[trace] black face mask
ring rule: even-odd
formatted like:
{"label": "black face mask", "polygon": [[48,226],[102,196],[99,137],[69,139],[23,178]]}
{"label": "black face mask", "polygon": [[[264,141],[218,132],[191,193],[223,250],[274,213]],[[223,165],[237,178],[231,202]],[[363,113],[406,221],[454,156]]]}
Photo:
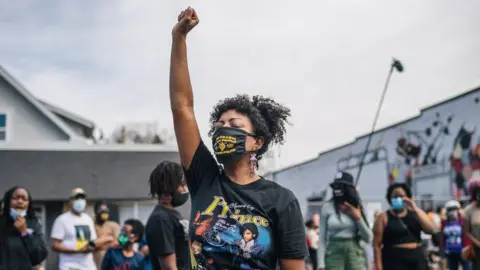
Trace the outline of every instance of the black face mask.
{"label": "black face mask", "polygon": [[249,153],[246,149],[246,140],[247,136],[255,137],[255,135],[247,132],[241,129],[229,127],[219,127],[214,133],[212,137],[214,153],[219,163],[226,164],[234,162],[238,160]]}
{"label": "black face mask", "polygon": [[177,207],[182,205],[185,204],[188,199],[189,195],[189,192],[186,192],[182,193],[175,193],[172,195],[172,199],[171,203],[173,207]]}

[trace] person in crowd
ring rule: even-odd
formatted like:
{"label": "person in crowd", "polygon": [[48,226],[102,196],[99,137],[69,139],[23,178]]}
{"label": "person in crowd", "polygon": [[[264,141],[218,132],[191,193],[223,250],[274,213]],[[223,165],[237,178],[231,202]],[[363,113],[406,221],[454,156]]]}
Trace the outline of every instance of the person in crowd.
{"label": "person in crowd", "polygon": [[144,255],[144,270],[152,270],[152,262],[151,264],[149,249],[148,244],[146,238],[146,234],[144,234],[142,240],[139,244],[138,249],[141,254]]}
{"label": "person in crowd", "polygon": [[144,256],[140,252],[136,252],[133,248],[134,244],[139,242],[143,238],[144,230],[144,226],[141,221],[134,219],[129,219],[125,221],[117,240],[120,247],[109,247],[106,253],[101,264],[101,270],[115,270],[119,269],[138,270],[144,270]]}
{"label": "person in crowd", "polygon": [[[333,199],[322,206],[320,214],[320,224],[318,250],[318,268],[330,270],[364,270],[367,264],[365,251],[359,241],[371,243],[373,236],[363,212],[359,196],[355,188],[353,176],[345,172],[339,172],[331,185],[333,189]],[[352,200],[357,201],[357,206],[353,206],[349,201],[353,203]]]}
{"label": "person in crowd", "polygon": [[426,269],[426,260],[424,251],[421,240],[421,232],[423,231],[428,234],[433,234],[437,231],[435,226],[429,219],[426,213],[418,207],[412,199],[412,193],[410,187],[404,183],[394,183],[388,187],[387,191],[386,198],[391,208],[379,216],[374,225],[374,257],[376,270],[422,270]]}
{"label": "person in crowd", "polygon": [[446,216],[447,211],[445,207],[443,206],[438,206],[437,209],[437,213],[441,221],[442,222],[447,220],[447,214]]}
{"label": "person in crowd", "polygon": [[69,203],[69,210],[57,217],[53,225],[51,233],[51,241],[52,249],[59,254],[59,270],[81,269],[82,270],[97,270],[96,266],[94,262],[92,253],[97,245],[102,247],[105,241],[111,241],[112,239],[105,238],[100,241],[96,241],[97,237],[93,220],[84,212],[87,204],[85,191],[81,188],[75,188],[72,192]]}
{"label": "person in crowd", "polygon": [[151,173],[149,182],[151,196],[158,199],[158,204],[153,211],[148,220],[146,226],[146,236],[149,254],[152,262],[152,268],[156,270],[163,269],[189,269],[189,258],[190,256],[188,244],[188,221],[184,220],[179,212],[173,208],[183,205],[188,200],[189,196],[188,190],[184,178],[183,168],[177,163],[167,161],[163,161]]}
{"label": "person in crowd", "polygon": [[41,227],[34,213],[32,198],[29,192],[23,187],[16,186],[6,191],[3,197],[2,204],[5,207],[0,215],[0,270],[30,270],[37,265],[41,264],[46,258],[48,253]]}
{"label": "person in crowd", "polygon": [[437,229],[439,229],[441,228],[441,224],[442,220],[438,212],[439,209],[441,209],[441,208],[437,208],[437,212],[432,208],[431,208],[427,210],[426,213],[429,218],[429,219]]}
{"label": "person in crowd", "polygon": [[315,213],[312,215],[312,219],[313,225],[317,227],[317,231],[318,230],[320,222],[320,215],[319,213]]}
{"label": "person in crowd", "polygon": [[[192,264],[200,268],[210,267],[217,268],[275,268],[279,259],[281,269],[302,269],[306,266],[304,260],[308,253],[303,219],[298,200],[291,191],[261,177],[257,173],[258,162],[273,143],[283,143],[286,130],[285,126],[290,110],[271,99],[258,96],[239,95],[218,102],[210,116],[212,142],[216,160],[202,141],[194,112],[192,88],[188,69],[186,43],[187,34],[199,23],[198,14],[190,7],[180,14],[172,33],[173,40],[172,44],[170,78],[170,95],[171,107],[181,162],[186,172],[186,179],[192,198],[192,211],[190,233],[192,256]],[[253,226],[257,229],[252,231],[247,228]],[[247,246],[236,244],[248,242]],[[232,234],[233,231],[244,233]],[[223,248],[218,250],[220,244]]]}
{"label": "person in crowd", "polygon": [[464,212],[466,207],[468,203],[467,201],[463,200],[461,200],[460,203],[461,207],[459,211],[459,212],[462,217],[464,216]]}
{"label": "person in crowd", "polygon": [[459,211],[461,207],[459,202],[454,200],[452,201],[448,201],[445,205],[447,219],[442,222],[443,244],[446,256],[448,263],[448,270],[459,270],[460,264],[463,270],[471,270],[470,263],[466,261],[461,258],[461,252],[469,243],[468,239],[463,232],[464,218],[460,215]]}
{"label": "person in crowd", "polygon": [[116,240],[118,238],[120,231],[120,226],[115,222],[109,220],[110,215],[110,211],[107,202],[97,202],[94,207],[95,215],[95,229],[98,240],[103,244],[98,246],[93,254],[95,263],[98,269],[100,269],[104,255],[109,247],[115,246],[118,244]]}
{"label": "person in crowd", "polygon": [[466,256],[472,260],[472,269],[480,269],[480,204],[479,206],[480,198],[480,178],[474,178],[469,181],[467,189],[470,195],[471,203],[465,208],[464,215],[464,232],[470,241],[471,245],[467,247],[468,251],[463,253],[470,254]]}
{"label": "person in crowd", "polygon": [[317,261],[318,237],[318,230],[319,226],[315,224],[313,220],[309,220],[305,224],[307,228],[307,244],[311,261],[312,262],[312,266],[314,270],[317,270]]}

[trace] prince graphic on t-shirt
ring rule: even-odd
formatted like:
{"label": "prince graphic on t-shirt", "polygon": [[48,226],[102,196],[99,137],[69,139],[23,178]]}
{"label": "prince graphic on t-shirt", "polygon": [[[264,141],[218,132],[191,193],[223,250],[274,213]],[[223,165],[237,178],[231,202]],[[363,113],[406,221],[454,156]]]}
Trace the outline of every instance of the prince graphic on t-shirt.
{"label": "prince graphic on t-shirt", "polygon": [[192,200],[191,220],[189,233],[190,239],[190,263],[192,269],[275,269],[278,259],[295,259],[302,258],[308,254],[305,239],[305,232],[299,204],[292,192],[271,181],[262,178],[247,185],[240,185],[230,180],[220,169],[205,145],[201,143],[196,152],[189,168],[186,172],[186,177]]}

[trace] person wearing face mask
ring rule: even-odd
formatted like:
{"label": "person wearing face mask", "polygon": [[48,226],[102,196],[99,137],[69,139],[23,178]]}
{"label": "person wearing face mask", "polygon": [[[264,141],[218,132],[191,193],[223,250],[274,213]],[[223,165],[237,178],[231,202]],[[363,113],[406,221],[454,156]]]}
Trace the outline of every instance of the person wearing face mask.
{"label": "person wearing face mask", "polygon": [[189,197],[188,189],[185,183],[183,170],[180,164],[168,161],[164,161],[157,166],[152,172],[149,180],[151,197],[158,199],[158,204],[151,214],[147,222],[145,231],[149,252],[149,256],[152,263],[152,268],[156,270],[163,269],[189,269],[189,258],[188,237],[187,233],[188,229],[188,223],[175,208],[180,206],[186,203]]}
{"label": "person wearing face mask", "polygon": [[365,216],[359,195],[354,184],[354,179],[352,175],[346,172],[339,172],[335,177],[333,183],[329,184],[332,188],[333,192],[332,200],[322,206],[320,213],[320,219],[319,240],[317,253],[318,257],[318,268],[324,270],[363,270],[367,268],[368,260],[362,243],[370,244],[373,238],[372,233]]}
{"label": "person wearing face mask", "polygon": [[471,270],[470,262],[466,261],[461,258],[461,253],[464,247],[469,246],[469,241],[463,232],[464,218],[460,215],[459,211],[461,207],[459,201],[449,201],[445,204],[446,214],[446,220],[442,222],[442,226],[443,244],[448,263],[448,270],[458,270],[461,264],[462,270]]}
{"label": "person wearing face mask", "polygon": [[466,247],[462,252],[462,257],[466,259],[471,260],[472,264],[472,269],[480,269],[480,202],[480,178],[474,178],[469,181],[467,189],[470,195],[471,203],[465,208],[464,213],[464,227],[463,229],[465,234],[470,241],[472,245]]}
{"label": "person wearing face mask", "polygon": [[92,252],[95,250],[97,237],[93,220],[84,212],[86,208],[86,192],[81,188],[76,188],[72,191],[70,203],[71,205],[71,210],[64,213],[56,219],[52,227],[51,236],[52,249],[59,254],[59,270],[68,270],[72,269],[87,270],[97,270],[96,266],[94,262]]}
{"label": "person wearing face mask", "polygon": [[8,190],[5,194],[2,201],[3,209],[0,215],[0,270],[30,270],[35,266],[43,262],[46,258],[48,253],[41,227],[34,213],[32,203],[32,199],[29,192],[24,188],[17,186]]}
{"label": "person wearing face mask", "polygon": [[118,244],[116,240],[120,232],[120,226],[116,222],[109,220],[110,214],[109,208],[106,202],[97,202],[94,207],[95,211],[95,229],[97,236],[97,248],[93,254],[95,263],[100,270],[103,258],[106,252],[109,247],[114,246]]}
{"label": "person wearing face mask", "polygon": [[120,247],[110,247],[106,253],[101,264],[101,270],[115,270],[119,269],[138,270],[144,270],[144,257],[141,253],[137,252],[133,249],[133,245],[142,239],[144,232],[144,227],[141,221],[134,219],[129,219],[125,221],[117,240]]}
{"label": "person wearing face mask", "polygon": [[[187,35],[200,21],[194,9],[188,8],[179,14],[178,21],[172,31],[172,41],[170,79],[170,102],[181,163],[185,170],[186,180],[192,199],[192,212],[189,232],[192,245],[192,267],[220,269],[230,268],[275,269],[278,261],[281,269],[303,269],[305,265],[305,257],[309,256],[303,219],[299,203],[293,192],[272,181],[267,180],[257,174],[258,162],[273,143],[283,143],[286,131],[287,118],[291,115],[289,109],[269,98],[258,96],[239,95],[225,99],[216,104],[210,117],[212,144],[215,158],[210,152],[202,140],[194,111],[193,94],[188,67],[186,43]],[[242,240],[241,236],[232,232],[238,232],[245,222],[255,224],[259,233],[259,238],[255,243],[248,255],[239,255],[238,247],[235,243]]]}
{"label": "person wearing face mask", "polygon": [[374,257],[376,270],[423,270],[427,269],[425,253],[422,245],[421,232],[432,234],[436,233],[435,225],[430,221],[426,213],[418,207],[412,199],[412,193],[409,186],[404,183],[396,183],[388,186],[386,198],[391,206],[389,210],[380,214],[374,224]]}

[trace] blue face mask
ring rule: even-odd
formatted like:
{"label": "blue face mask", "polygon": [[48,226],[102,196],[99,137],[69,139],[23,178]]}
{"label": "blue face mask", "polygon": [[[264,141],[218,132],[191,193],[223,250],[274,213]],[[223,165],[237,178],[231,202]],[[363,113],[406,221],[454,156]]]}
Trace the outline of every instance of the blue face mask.
{"label": "blue face mask", "polygon": [[84,211],[86,207],[86,200],[84,199],[75,199],[77,200],[73,201],[72,207],[76,212],[80,213]]}
{"label": "blue face mask", "polygon": [[10,215],[13,220],[16,220],[18,216],[23,217],[27,216],[26,215],[26,211],[25,210],[21,211],[18,211],[12,208],[10,210]]}
{"label": "blue face mask", "polygon": [[391,203],[392,209],[396,211],[402,211],[405,207],[405,203],[403,199],[399,197],[392,199]]}

